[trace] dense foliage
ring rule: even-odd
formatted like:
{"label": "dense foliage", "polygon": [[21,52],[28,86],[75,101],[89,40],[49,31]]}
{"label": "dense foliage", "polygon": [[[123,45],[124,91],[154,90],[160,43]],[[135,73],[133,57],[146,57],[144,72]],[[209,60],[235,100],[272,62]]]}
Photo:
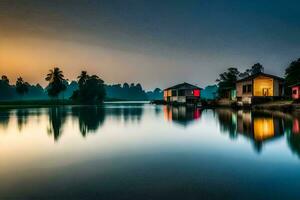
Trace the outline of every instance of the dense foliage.
{"label": "dense foliage", "polygon": [[81,75],[78,78],[79,89],[74,91],[74,92],[71,98],[76,101],[86,104],[93,104],[102,103],[104,100],[106,94],[105,91],[104,85],[104,81],[97,76],[95,75],[90,76],[85,72],[87,71],[82,71]]}
{"label": "dense foliage", "polygon": [[239,74],[240,79],[241,78],[244,78],[250,76],[250,75],[254,75],[258,73],[264,72],[264,67],[259,63],[257,63],[255,64],[248,69],[244,70],[246,71]]}
{"label": "dense foliage", "polygon": [[16,91],[19,95],[23,96],[24,94],[28,92],[29,88],[29,84],[26,82],[24,82],[22,77],[19,77],[16,82]]}
{"label": "dense foliage", "polygon": [[228,70],[220,74],[218,79],[216,81],[218,84],[218,95],[221,97],[225,97],[227,92],[230,90],[235,89],[236,85],[236,81],[241,78],[245,78],[249,76],[254,75],[258,73],[260,73],[264,71],[264,67],[259,63],[256,63],[248,69],[241,73],[237,68],[232,67],[227,69]]}
{"label": "dense foliage", "polygon": [[288,86],[293,85],[299,83],[300,83],[300,57],[299,59],[292,62],[290,64],[286,69],[285,71],[285,75],[286,85]]}
{"label": "dense foliage", "polygon": [[240,73],[238,69],[236,68],[228,68],[227,71],[220,74],[218,79],[216,80],[218,83],[218,92],[221,98],[222,97],[223,97],[227,91],[235,88],[236,84],[236,82]]}

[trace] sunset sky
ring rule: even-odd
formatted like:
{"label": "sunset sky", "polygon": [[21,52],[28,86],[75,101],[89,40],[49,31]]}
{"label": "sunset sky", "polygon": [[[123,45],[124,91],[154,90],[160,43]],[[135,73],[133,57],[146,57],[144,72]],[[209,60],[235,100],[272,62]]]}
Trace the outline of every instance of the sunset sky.
{"label": "sunset sky", "polygon": [[0,0],[0,75],[5,74],[14,82],[17,76],[21,76],[29,82],[47,84],[44,80],[45,75],[49,69],[55,66],[60,66],[69,80],[75,79],[82,69],[92,74],[97,74],[108,83],[139,82],[147,89],[158,87],[162,88],[185,81],[202,86],[214,83],[219,73],[230,67],[238,67],[243,70],[257,62],[261,63],[265,68],[265,72],[282,76],[285,68],[291,61],[300,57],[300,0],[271,1],[267,0],[238,1],[190,0],[186,1],[164,0],[110,0],[104,1],[88,0],[84,1],[68,0]]}

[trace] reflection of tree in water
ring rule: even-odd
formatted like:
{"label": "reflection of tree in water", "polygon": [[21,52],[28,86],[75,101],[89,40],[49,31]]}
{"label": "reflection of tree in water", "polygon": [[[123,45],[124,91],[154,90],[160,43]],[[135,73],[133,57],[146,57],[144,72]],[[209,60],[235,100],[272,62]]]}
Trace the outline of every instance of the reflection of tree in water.
{"label": "reflection of tree in water", "polygon": [[2,129],[6,129],[8,125],[10,118],[10,111],[6,109],[0,109],[0,128]]}
{"label": "reflection of tree in water", "polygon": [[220,126],[220,129],[222,133],[229,133],[230,138],[236,138],[237,136],[237,128],[236,113],[229,109],[217,109],[216,112]]}
{"label": "reflection of tree in water", "polygon": [[293,153],[295,153],[300,159],[300,134],[291,134],[287,135],[287,141],[288,145]]}
{"label": "reflection of tree in water", "polygon": [[105,111],[103,107],[93,106],[86,106],[84,107],[73,107],[72,110],[72,115],[76,117],[78,117],[79,122],[79,126],[81,134],[85,137],[89,132],[95,132],[103,123],[105,119]]}
{"label": "reflection of tree in water", "polygon": [[140,105],[142,104],[131,104],[127,105],[115,106],[110,107],[106,107],[105,112],[106,116],[110,116],[114,119],[120,122],[123,120],[121,119],[123,119],[125,123],[130,122],[136,121],[138,122],[141,120],[144,108]]}
{"label": "reflection of tree in water", "polygon": [[158,116],[162,111],[161,107],[159,106],[155,106],[155,115]]}
{"label": "reflection of tree in water", "polygon": [[18,109],[16,113],[18,127],[19,131],[21,131],[23,127],[23,126],[27,124],[28,120],[29,113],[27,109]]}
{"label": "reflection of tree in water", "polygon": [[296,154],[300,159],[300,117],[294,117],[293,119],[285,120],[285,126],[287,137],[287,141],[288,145],[293,153]]}
{"label": "reflection of tree in water", "polygon": [[125,123],[126,122],[130,121],[128,120],[135,121],[139,122],[141,120],[142,112],[143,114],[143,109],[140,107],[126,107],[122,109],[122,111]]}
{"label": "reflection of tree in water", "polygon": [[51,135],[53,134],[55,142],[56,141],[57,141],[61,135],[62,133],[62,127],[66,120],[67,113],[66,108],[62,107],[51,107],[53,108],[49,108],[48,112],[49,118],[49,126],[47,129],[48,134]]}

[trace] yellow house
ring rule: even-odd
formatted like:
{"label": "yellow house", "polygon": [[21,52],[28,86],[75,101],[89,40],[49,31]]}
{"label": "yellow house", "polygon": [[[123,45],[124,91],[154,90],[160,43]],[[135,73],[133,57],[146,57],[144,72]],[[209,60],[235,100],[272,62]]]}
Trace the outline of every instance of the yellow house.
{"label": "yellow house", "polygon": [[236,92],[237,100],[239,103],[246,104],[250,104],[254,103],[255,100],[264,98],[267,99],[272,99],[275,97],[282,97],[284,93],[283,89],[284,79],[273,75],[262,73],[259,73],[252,75],[242,79],[238,80],[236,84]]}

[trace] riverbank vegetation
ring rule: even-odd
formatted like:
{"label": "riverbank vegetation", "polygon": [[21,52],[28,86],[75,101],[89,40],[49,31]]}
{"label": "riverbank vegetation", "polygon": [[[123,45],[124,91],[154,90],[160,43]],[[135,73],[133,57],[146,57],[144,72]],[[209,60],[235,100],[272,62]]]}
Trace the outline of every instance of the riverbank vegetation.
{"label": "riverbank vegetation", "polygon": [[[11,101],[20,103],[21,101],[34,102],[50,102],[46,104],[53,104],[53,102],[60,102],[61,99],[65,102],[71,103],[70,99],[77,102],[71,102],[77,104],[81,101],[84,103],[90,103],[95,100],[93,96],[95,91],[98,91],[98,103],[104,100],[109,101],[113,100],[140,101],[162,99],[163,94],[161,89],[157,88],[152,91],[145,91],[139,83],[135,84],[133,83],[115,84],[111,85],[107,84],[100,78],[96,75],[89,75],[88,85],[83,86],[81,93],[79,91],[84,77],[80,78],[81,74],[79,75],[78,80],[74,80],[70,81],[64,77],[63,71],[57,67],[52,69],[51,69],[45,78],[48,83],[48,85],[44,88],[39,84],[34,85],[27,82],[21,77],[18,78],[14,85],[6,75],[2,75],[0,79],[0,104],[6,104]],[[104,98],[99,96],[99,93],[106,94]],[[93,87],[100,84],[101,87]],[[89,100],[91,96],[93,100]],[[87,74],[84,70],[83,72]]]}

